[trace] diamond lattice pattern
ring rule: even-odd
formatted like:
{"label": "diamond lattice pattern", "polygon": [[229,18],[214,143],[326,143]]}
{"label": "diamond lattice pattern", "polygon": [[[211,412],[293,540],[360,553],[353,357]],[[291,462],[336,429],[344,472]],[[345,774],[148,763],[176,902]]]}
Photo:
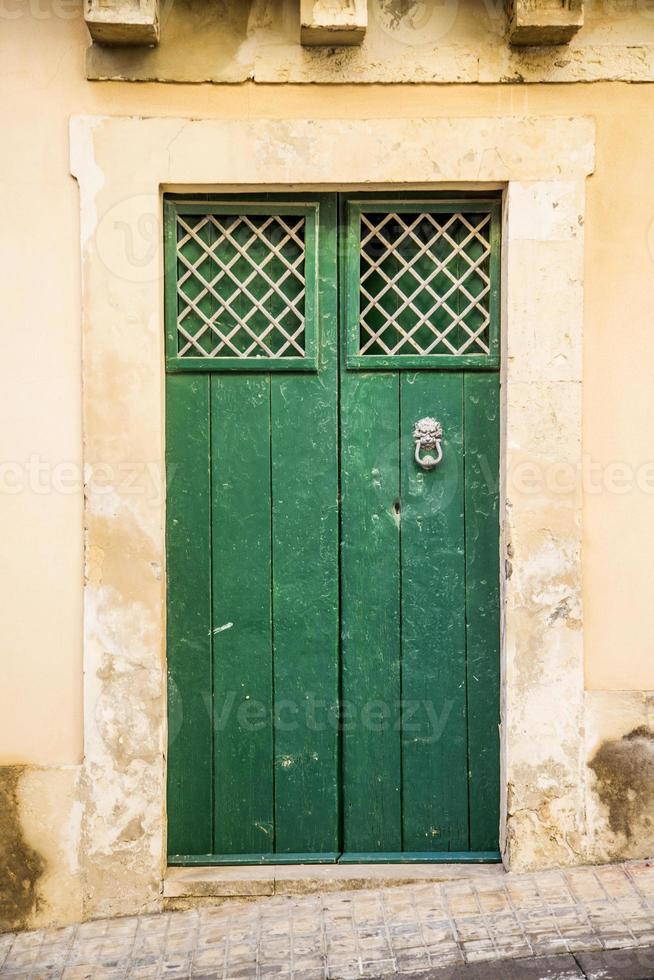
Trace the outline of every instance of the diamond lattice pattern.
{"label": "diamond lattice pattern", "polygon": [[305,216],[204,214],[177,216],[177,333],[179,357],[262,357],[267,358],[300,357],[305,355]]}
{"label": "diamond lattice pattern", "polygon": [[490,218],[488,213],[370,213],[361,214],[360,267],[360,354],[365,355],[436,355],[489,354]]}

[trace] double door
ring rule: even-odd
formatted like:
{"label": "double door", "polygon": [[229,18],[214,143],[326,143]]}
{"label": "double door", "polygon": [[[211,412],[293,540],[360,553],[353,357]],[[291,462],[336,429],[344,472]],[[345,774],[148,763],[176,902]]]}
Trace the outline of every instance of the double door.
{"label": "double door", "polygon": [[171,864],[497,859],[499,812],[499,651],[498,486],[499,398],[499,214],[496,200],[297,193],[166,200],[168,712],[168,848]]}

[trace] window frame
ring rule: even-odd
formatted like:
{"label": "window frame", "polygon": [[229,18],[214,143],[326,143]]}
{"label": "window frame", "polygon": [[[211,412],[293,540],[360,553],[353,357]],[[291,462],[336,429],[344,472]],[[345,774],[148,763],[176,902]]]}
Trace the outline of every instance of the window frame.
{"label": "window frame", "polygon": [[[346,367],[351,370],[472,370],[493,371],[500,367],[500,297],[501,203],[499,199],[488,199],[456,197],[436,199],[425,193],[419,194],[405,195],[354,195],[346,199],[344,210],[344,286],[343,290]],[[488,305],[490,318],[488,339],[490,354],[360,354],[360,212],[383,212],[391,210],[397,213],[425,212],[439,214],[457,212],[490,213],[489,242],[490,246],[489,269],[490,287]]]}
{"label": "window frame", "polygon": [[[317,372],[319,365],[319,293],[318,288],[320,195],[299,195],[285,196],[268,194],[256,195],[245,194],[221,197],[196,195],[191,198],[179,196],[164,198],[164,304],[166,369],[168,373],[186,372],[299,372]],[[252,355],[246,356],[179,356],[177,319],[178,313],[178,276],[177,221],[179,215],[238,215],[242,214],[292,216],[303,215],[305,219],[305,243],[304,266],[305,295],[304,312],[304,355],[272,357]]]}

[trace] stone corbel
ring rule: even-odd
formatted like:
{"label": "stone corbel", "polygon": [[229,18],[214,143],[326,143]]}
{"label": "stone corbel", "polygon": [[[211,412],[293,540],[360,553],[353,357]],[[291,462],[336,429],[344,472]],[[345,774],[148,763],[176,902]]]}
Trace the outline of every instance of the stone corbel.
{"label": "stone corbel", "polygon": [[85,20],[93,41],[103,44],[120,45],[156,45],[159,41],[159,0],[84,0]]}
{"label": "stone corbel", "polygon": [[362,43],[367,27],[367,0],[301,0],[301,44],[309,46],[327,46],[356,45]]}
{"label": "stone corbel", "polygon": [[583,0],[509,0],[509,43],[518,46],[556,45],[567,44],[583,24],[584,16]]}

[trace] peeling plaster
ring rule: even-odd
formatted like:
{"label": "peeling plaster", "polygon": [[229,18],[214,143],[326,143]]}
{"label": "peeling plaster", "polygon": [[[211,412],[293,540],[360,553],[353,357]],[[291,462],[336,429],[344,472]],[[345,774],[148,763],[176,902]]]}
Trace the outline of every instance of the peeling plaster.
{"label": "peeling plaster", "polygon": [[[97,224],[96,198],[104,185],[105,179],[101,169],[96,165],[94,157],[93,131],[106,117],[95,117],[90,125],[82,125],[79,117],[73,117],[71,121],[70,158],[71,173],[77,178],[80,185],[80,233],[82,251],[86,249],[94,234]],[[84,174],[84,181],[79,181],[80,174]]]}
{"label": "peeling plaster", "polygon": [[169,7],[158,48],[137,50],[93,44],[87,53],[87,76],[94,79],[131,79],[143,81],[240,83],[250,79],[260,83],[483,83],[586,82],[602,80],[649,81],[654,77],[654,25],[645,5],[635,2],[629,7],[585,1],[585,23],[569,44],[537,46],[530,49],[512,47],[507,40],[508,21],[503,3],[498,0],[445,0],[436,4],[422,0],[368,0],[368,26],[363,44],[352,49],[335,45],[310,49],[300,44],[299,0],[255,0],[249,5],[239,0],[189,0]]}

